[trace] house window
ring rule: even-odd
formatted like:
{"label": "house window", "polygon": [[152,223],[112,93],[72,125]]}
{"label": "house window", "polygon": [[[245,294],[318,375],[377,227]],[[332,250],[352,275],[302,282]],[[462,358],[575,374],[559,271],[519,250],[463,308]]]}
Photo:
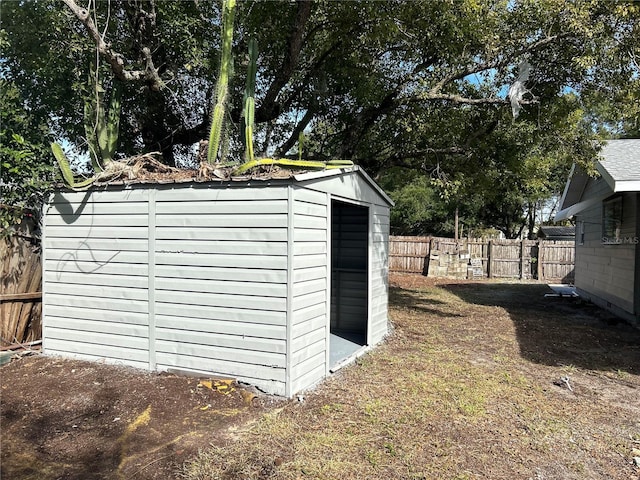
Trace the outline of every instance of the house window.
{"label": "house window", "polygon": [[578,237],[578,244],[580,245],[584,245],[585,234],[584,225],[585,221],[579,221],[577,225]]}
{"label": "house window", "polygon": [[620,196],[603,202],[602,235],[602,243],[607,244],[614,244],[621,243],[620,238],[620,232],[622,224],[622,197]]}

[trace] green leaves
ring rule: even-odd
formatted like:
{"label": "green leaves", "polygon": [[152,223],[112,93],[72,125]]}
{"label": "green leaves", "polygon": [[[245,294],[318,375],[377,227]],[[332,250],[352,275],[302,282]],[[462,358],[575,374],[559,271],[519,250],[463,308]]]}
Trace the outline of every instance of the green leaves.
{"label": "green leaves", "polygon": [[26,213],[33,215],[38,222],[43,199],[49,190],[54,176],[54,171],[45,144],[47,137],[43,125],[24,108],[24,99],[16,84],[0,77],[0,90],[3,101],[0,110],[0,199],[0,235],[12,235],[15,225],[19,224]]}

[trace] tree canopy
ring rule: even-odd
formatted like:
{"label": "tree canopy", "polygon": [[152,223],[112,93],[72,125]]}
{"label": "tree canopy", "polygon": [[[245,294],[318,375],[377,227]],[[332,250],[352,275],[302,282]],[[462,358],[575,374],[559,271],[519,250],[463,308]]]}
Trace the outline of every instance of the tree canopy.
{"label": "tree canopy", "polygon": [[[638,133],[640,6],[633,2],[543,0],[377,1],[343,2],[321,0],[288,2],[240,1],[236,15],[228,122],[229,159],[240,161],[242,96],[248,66],[247,45],[252,38],[258,43],[255,124],[258,155],[291,155],[304,131],[304,157],[316,159],[351,159],[377,178],[401,178],[391,172],[402,168],[424,176],[433,192],[448,205],[483,205],[473,218],[514,234],[514,228],[506,218],[522,218],[527,206],[558,190],[558,183],[574,160],[589,166],[598,151],[592,139]],[[124,83],[119,156],[159,150],[167,164],[194,165],[194,144],[207,137],[220,52],[220,4],[212,0],[158,1],[90,0],[86,6],[73,0],[2,2],[1,77],[15,87],[34,121],[48,124],[52,135],[82,149],[87,147],[82,119],[86,97],[94,95],[87,78],[96,74],[108,97],[115,80]],[[528,64],[531,72],[522,86],[517,119],[507,94]],[[512,201],[511,212],[498,212]],[[495,212],[502,220],[488,218]]]}

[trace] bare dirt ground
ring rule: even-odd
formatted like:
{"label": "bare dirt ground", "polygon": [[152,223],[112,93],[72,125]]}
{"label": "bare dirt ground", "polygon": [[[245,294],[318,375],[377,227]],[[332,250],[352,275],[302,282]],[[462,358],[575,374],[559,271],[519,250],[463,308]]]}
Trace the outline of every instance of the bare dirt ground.
{"label": "bare dirt ground", "polygon": [[8,479],[165,479],[174,478],[177,468],[201,449],[226,441],[233,431],[232,426],[256,417],[278,401],[266,396],[258,398],[251,390],[241,388],[234,383],[212,379],[197,379],[164,374],[156,374],[122,367],[36,355],[25,357],[2,368],[2,419],[1,479]]}
{"label": "bare dirt ground", "polygon": [[640,479],[640,468],[632,458],[640,455],[640,332],[595,307],[571,299],[547,298],[548,286],[532,283],[470,283],[408,275],[392,275],[390,316],[395,329],[384,343],[298,400],[286,401],[253,394],[237,386],[231,391],[223,384],[198,386],[198,379],[146,373],[98,364],[31,355],[2,368],[2,479],[158,479],[162,478],[211,479],[385,478],[412,479]]}

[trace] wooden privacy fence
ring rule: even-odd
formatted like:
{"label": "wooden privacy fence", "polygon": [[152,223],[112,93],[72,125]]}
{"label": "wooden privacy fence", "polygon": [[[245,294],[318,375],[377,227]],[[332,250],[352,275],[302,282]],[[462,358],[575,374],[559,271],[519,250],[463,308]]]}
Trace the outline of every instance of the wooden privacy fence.
{"label": "wooden privacy fence", "polygon": [[0,339],[2,347],[17,343],[27,343],[41,339],[41,272],[40,253],[33,247],[31,235],[28,231],[23,235],[17,235],[7,238],[0,238],[0,265],[1,269],[0,286],[0,314],[1,326]]}
{"label": "wooden privacy fence", "polygon": [[575,246],[573,241],[522,240],[462,239],[457,242],[452,238],[432,237],[390,236],[390,270],[396,272],[419,273],[431,276],[480,278],[502,278],[535,279],[546,281],[560,281],[572,284],[575,259]]}

